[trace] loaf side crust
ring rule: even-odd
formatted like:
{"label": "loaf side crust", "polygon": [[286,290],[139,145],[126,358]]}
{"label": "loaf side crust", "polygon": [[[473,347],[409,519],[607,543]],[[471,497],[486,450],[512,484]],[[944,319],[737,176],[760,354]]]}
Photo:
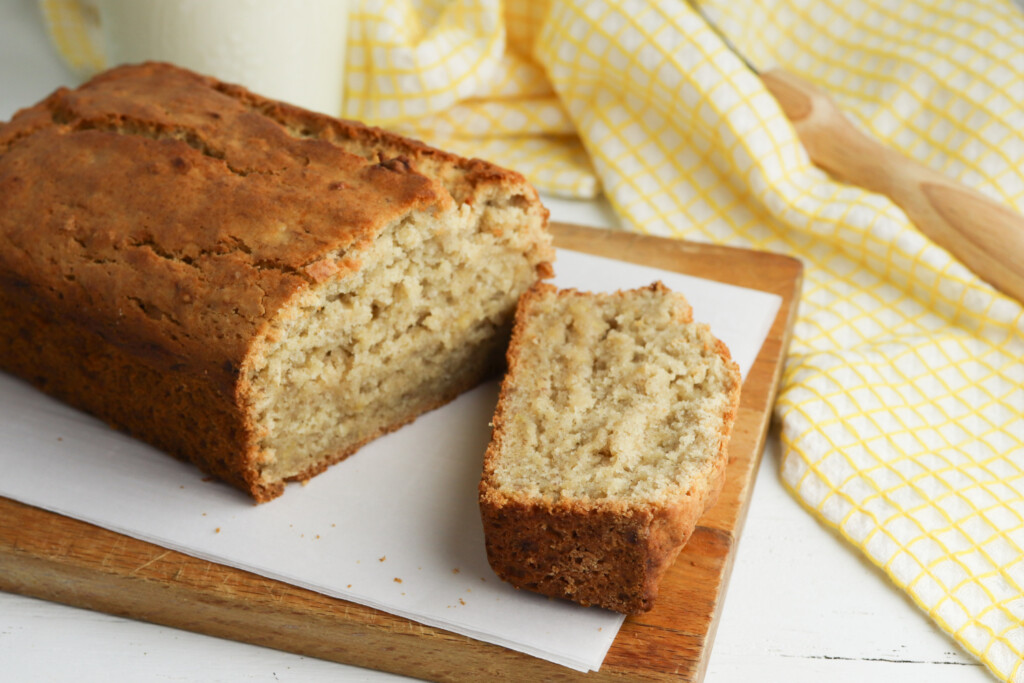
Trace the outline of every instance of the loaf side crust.
{"label": "loaf side crust", "polygon": [[[700,517],[715,504],[724,484],[729,440],[740,397],[739,373],[725,344],[715,339],[715,352],[731,369],[734,378],[723,420],[718,450],[708,460],[707,470],[686,491],[677,491],[665,500],[646,503],[617,499],[562,498],[558,500],[502,490],[493,475],[505,435],[505,426],[510,419],[509,396],[516,388],[525,328],[535,301],[555,293],[558,297],[586,296],[575,290],[558,290],[549,284],[538,283],[520,298],[507,357],[508,371],[504,378],[493,422],[493,436],[486,452],[478,494],[488,559],[497,576],[515,586],[588,606],[598,606],[626,614],[640,614],[654,607],[661,580],[689,539]],[[692,311],[687,308],[679,322],[692,323]],[[653,291],[669,291],[659,282],[648,287]]]}

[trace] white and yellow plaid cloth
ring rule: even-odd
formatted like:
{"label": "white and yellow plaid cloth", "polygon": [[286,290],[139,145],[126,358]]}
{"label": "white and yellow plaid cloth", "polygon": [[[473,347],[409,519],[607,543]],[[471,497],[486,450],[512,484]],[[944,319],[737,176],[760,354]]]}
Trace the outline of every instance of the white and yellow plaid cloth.
{"label": "white and yellow plaid cloth", "polygon": [[[357,1],[351,20],[345,116],[400,130],[435,144],[522,170],[542,191],[575,198],[605,193],[628,230],[792,253],[804,261],[806,285],[776,414],[783,430],[783,480],[802,504],[871,559],[932,618],[1003,680],[1024,682],[1024,312],[1020,303],[998,293],[919,233],[888,199],[835,182],[811,165],[789,123],[769,93],[683,0],[654,3],[641,0],[451,0]],[[705,0],[706,10],[759,67],[782,66],[826,89],[854,119],[887,144],[1024,212],[1024,14],[1009,0]],[[81,23],[77,0],[41,0],[55,43],[70,64],[86,72],[104,66]]]}

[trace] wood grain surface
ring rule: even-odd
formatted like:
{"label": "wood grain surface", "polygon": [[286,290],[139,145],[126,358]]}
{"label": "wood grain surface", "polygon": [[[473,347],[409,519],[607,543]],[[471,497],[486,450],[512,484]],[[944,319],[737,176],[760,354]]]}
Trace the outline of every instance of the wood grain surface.
{"label": "wood grain surface", "polygon": [[776,293],[784,300],[767,338],[744,383],[741,403],[731,442],[726,484],[717,505],[707,513],[664,580],[657,606],[648,614],[626,620],[600,671],[585,675],[540,659],[410,621],[399,617],[172,551],[0,497],[0,589],[77,606],[334,661],[433,680],[474,681],[491,679],[569,681],[697,681],[702,680],[762,450],[796,311],[803,267],[794,259],[778,255],[557,224],[553,228],[558,246]]}

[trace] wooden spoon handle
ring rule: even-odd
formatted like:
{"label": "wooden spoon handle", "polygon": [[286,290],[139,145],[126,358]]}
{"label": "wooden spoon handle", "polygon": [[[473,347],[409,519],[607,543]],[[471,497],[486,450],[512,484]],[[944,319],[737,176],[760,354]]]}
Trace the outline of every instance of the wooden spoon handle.
{"label": "wooden spoon handle", "polygon": [[778,69],[762,72],[761,79],[792,123],[812,162],[837,180],[888,196],[923,234],[958,258],[980,278],[1019,301],[1024,302],[1024,217],[1007,207],[960,183],[930,169],[869,137],[847,119],[828,95],[797,76]]}

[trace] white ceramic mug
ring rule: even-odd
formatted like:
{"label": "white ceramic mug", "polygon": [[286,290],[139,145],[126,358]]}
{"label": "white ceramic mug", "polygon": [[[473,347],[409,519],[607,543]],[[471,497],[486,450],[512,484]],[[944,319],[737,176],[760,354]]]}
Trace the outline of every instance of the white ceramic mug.
{"label": "white ceramic mug", "polygon": [[340,114],[344,90],[344,72],[347,29],[347,0],[83,0],[88,20],[97,24],[91,32],[99,39],[108,66],[152,60],[165,61],[229,82],[241,84],[259,94],[336,116]]}

